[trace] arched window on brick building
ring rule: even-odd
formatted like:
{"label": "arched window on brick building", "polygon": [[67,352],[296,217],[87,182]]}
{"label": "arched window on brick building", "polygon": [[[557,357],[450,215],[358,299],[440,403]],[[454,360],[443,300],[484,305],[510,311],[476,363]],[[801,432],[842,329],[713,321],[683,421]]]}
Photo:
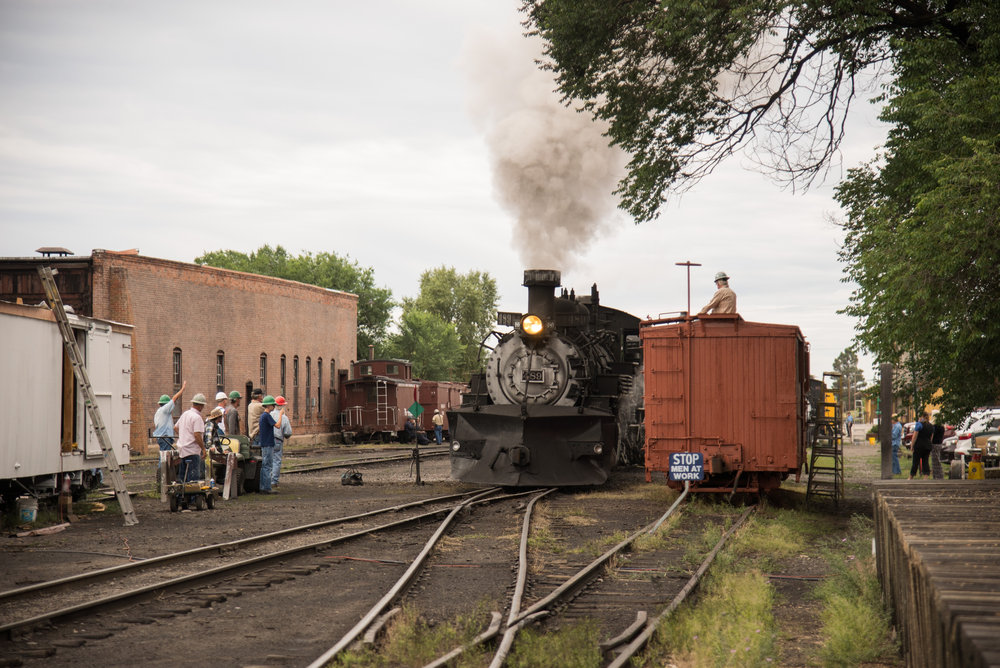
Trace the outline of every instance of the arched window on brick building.
{"label": "arched window on brick building", "polygon": [[305,400],[306,398],[305,409],[305,415],[307,420],[309,419],[312,413],[311,394],[311,358],[307,356],[306,361]]}
{"label": "arched window on brick building", "polygon": [[318,418],[322,416],[322,386],[323,364],[322,358],[321,357],[317,359],[316,367],[317,371],[317,391],[316,393],[317,409],[316,413]]}
{"label": "arched window on brick building", "polygon": [[[182,350],[178,347],[173,348],[172,363],[172,371],[173,389],[174,393],[180,390],[183,381],[182,366]],[[175,402],[173,414],[176,417],[180,415],[180,411],[181,401]]]}
{"label": "arched window on brick building", "polygon": [[259,373],[260,388],[267,394],[267,353],[261,353],[260,358],[260,375]]}
{"label": "arched window on brick building", "polygon": [[216,357],[216,374],[217,392],[225,392],[225,355],[223,350],[218,350]]}
{"label": "arched window on brick building", "polygon": [[287,364],[286,355],[282,354],[280,358],[280,394],[283,396],[287,396],[286,385],[286,378]]}
{"label": "arched window on brick building", "polygon": [[299,414],[299,359],[297,355],[293,357],[293,417],[297,418]]}

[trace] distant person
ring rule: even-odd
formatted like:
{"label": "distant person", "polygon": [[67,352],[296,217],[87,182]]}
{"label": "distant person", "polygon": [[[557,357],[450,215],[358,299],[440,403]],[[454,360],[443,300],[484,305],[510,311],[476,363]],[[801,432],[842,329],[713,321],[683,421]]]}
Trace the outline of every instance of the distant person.
{"label": "distant person", "polygon": [[932,475],[933,479],[944,479],[941,457],[945,430],[943,421],[938,420],[939,410],[935,410],[931,413],[934,419],[931,441],[931,456],[930,456]]}
{"label": "distant person", "polygon": [[932,448],[931,441],[933,434],[933,427],[928,420],[928,415],[924,413],[914,427],[912,440],[913,460],[910,471],[909,478],[911,481],[918,472],[925,476],[930,476],[930,470],[928,459]]}
{"label": "distant person", "polygon": [[264,410],[262,405],[263,391],[259,388],[255,388],[251,394],[251,400],[248,409],[248,435],[253,445],[259,444],[259,419]]}
{"label": "distant person", "polygon": [[229,404],[224,415],[225,430],[226,434],[235,436],[241,434],[240,423],[239,410],[238,410],[242,396],[239,391],[233,390],[229,395]]}
{"label": "distant person", "polygon": [[[228,395],[224,392],[221,391],[216,393],[215,399],[217,403],[217,407],[221,409],[223,416],[227,408],[229,399]],[[220,421],[219,426],[223,433],[223,436],[225,433],[225,423]]]}
{"label": "distant person", "polygon": [[154,415],[154,428],[152,435],[157,438],[160,451],[169,451],[173,449],[173,444],[175,440],[174,422],[172,417],[172,413],[176,402],[183,392],[186,386],[186,380],[178,391],[172,398],[165,394],[160,397],[159,402],[159,406]]}
{"label": "distant person", "polygon": [[221,424],[224,414],[224,410],[220,407],[216,405],[211,411],[205,421],[204,430],[204,441],[206,449],[221,453],[222,451],[222,438],[225,435]]}
{"label": "distant person", "polygon": [[286,408],[287,402],[285,398],[279,395],[275,399],[275,406],[282,411],[275,420],[275,425],[273,429],[275,445],[273,451],[273,458],[271,476],[271,485],[272,489],[279,486],[280,474],[284,442],[290,438],[292,434],[292,428],[288,417]]}
{"label": "distant person", "polygon": [[734,314],[737,312],[736,307],[736,296],[734,291],[730,289],[728,284],[729,276],[724,272],[718,272],[715,276],[715,284],[717,289],[709,303],[704,306],[699,313],[699,315],[708,313],[715,314]]}
{"label": "distant person", "polygon": [[902,444],[903,426],[900,420],[899,416],[894,416],[891,431],[892,457],[892,471],[893,475],[897,475],[901,474],[901,470],[899,460],[899,452]]}
{"label": "distant person", "polygon": [[181,462],[178,474],[179,479],[184,482],[197,480],[201,467],[201,457],[206,454],[206,447],[204,441],[204,422],[201,414],[206,402],[204,394],[198,393],[191,400],[191,407],[183,413],[177,423],[178,439],[178,448]]}
{"label": "distant person", "polygon": [[845,426],[846,432],[848,439],[853,442],[852,431],[854,420],[852,415],[849,412],[845,421]]}
{"label": "distant person", "polygon": [[281,412],[276,417],[272,415],[277,403],[273,396],[268,395],[262,399],[260,416],[258,422],[258,438],[262,453],[262,457],[259,492],[263,494],[272,494],[271,476],[273,469],[273,461],[275,441],[274,434],[274,427],[281,421]]}
{"label": "distant person", "polygon": [[444,423],[443,415],[439,409],[435,409],[432,421],[434,426],[435,440],[438,445],[442,445],[443,433],[443,421]]}

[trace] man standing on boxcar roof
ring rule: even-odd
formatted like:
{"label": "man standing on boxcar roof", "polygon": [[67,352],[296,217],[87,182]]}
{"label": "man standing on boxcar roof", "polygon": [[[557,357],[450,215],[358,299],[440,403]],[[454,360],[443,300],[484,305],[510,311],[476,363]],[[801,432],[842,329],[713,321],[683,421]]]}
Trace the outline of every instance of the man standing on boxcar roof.
{"label": "man standing on boxcar roof", "polygon": [[708,313],[715,314],[734,314],[737,312],[736,307],[736,296],[734,291],[730,289],[728,284],[729,276],[724,272],[720,271],[715,276],[715,282],[717,289],[710,302],[701,309],[699,315]]}

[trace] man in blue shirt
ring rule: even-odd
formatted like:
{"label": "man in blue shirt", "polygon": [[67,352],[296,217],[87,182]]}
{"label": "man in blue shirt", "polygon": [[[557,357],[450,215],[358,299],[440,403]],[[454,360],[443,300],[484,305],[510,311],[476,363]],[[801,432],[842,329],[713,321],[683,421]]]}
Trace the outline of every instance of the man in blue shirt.
{"label": "man in blue shirt", "polygon": [[892,471],[893,475],[897,475],[901,473],[899,461],[899,451],[902,443],[903,427],[898,416],[894,416],[891,432],[892,458]]}
{"label": "man in blue shirt", "polygon": [[182,385],[180,389],[172,398],[165,394],[160,397],[158,410],[154,413],[154,429],[152,433],[153,437],[157,438],[160,451],[170,451],[175,438],[174,423],[172,416],[172,412],[176,402],[183,392],[186,386],[186,380]]}
{"label": "man in blue shirt", "polygon": [[260,443],[262,454],[261,471],[259,489],[260,493],[267,494],[272,494],[271,476],[273,463],[275,441],[274,436],[274,426],[281,423],[282,413],[278,413],[276,417],[271,414],[277,404],[273,395],[266,395],[261,403],[263,411],[260,415],[258,436]]}

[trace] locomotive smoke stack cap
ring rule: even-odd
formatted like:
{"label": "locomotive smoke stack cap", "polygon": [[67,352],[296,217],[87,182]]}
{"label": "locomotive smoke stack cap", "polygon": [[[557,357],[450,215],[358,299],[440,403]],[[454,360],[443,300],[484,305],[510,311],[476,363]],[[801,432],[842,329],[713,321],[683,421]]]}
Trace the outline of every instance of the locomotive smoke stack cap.
{"label": "locomotive smoke stack cap", "polygon": [[530,269],[524,271],[524,280],[522,285],[528,288],[528,312],[541,318],[543,322],[551,322],[554,318],[555,288],[561,285],[561,275],[558,270],[540,269]]}

